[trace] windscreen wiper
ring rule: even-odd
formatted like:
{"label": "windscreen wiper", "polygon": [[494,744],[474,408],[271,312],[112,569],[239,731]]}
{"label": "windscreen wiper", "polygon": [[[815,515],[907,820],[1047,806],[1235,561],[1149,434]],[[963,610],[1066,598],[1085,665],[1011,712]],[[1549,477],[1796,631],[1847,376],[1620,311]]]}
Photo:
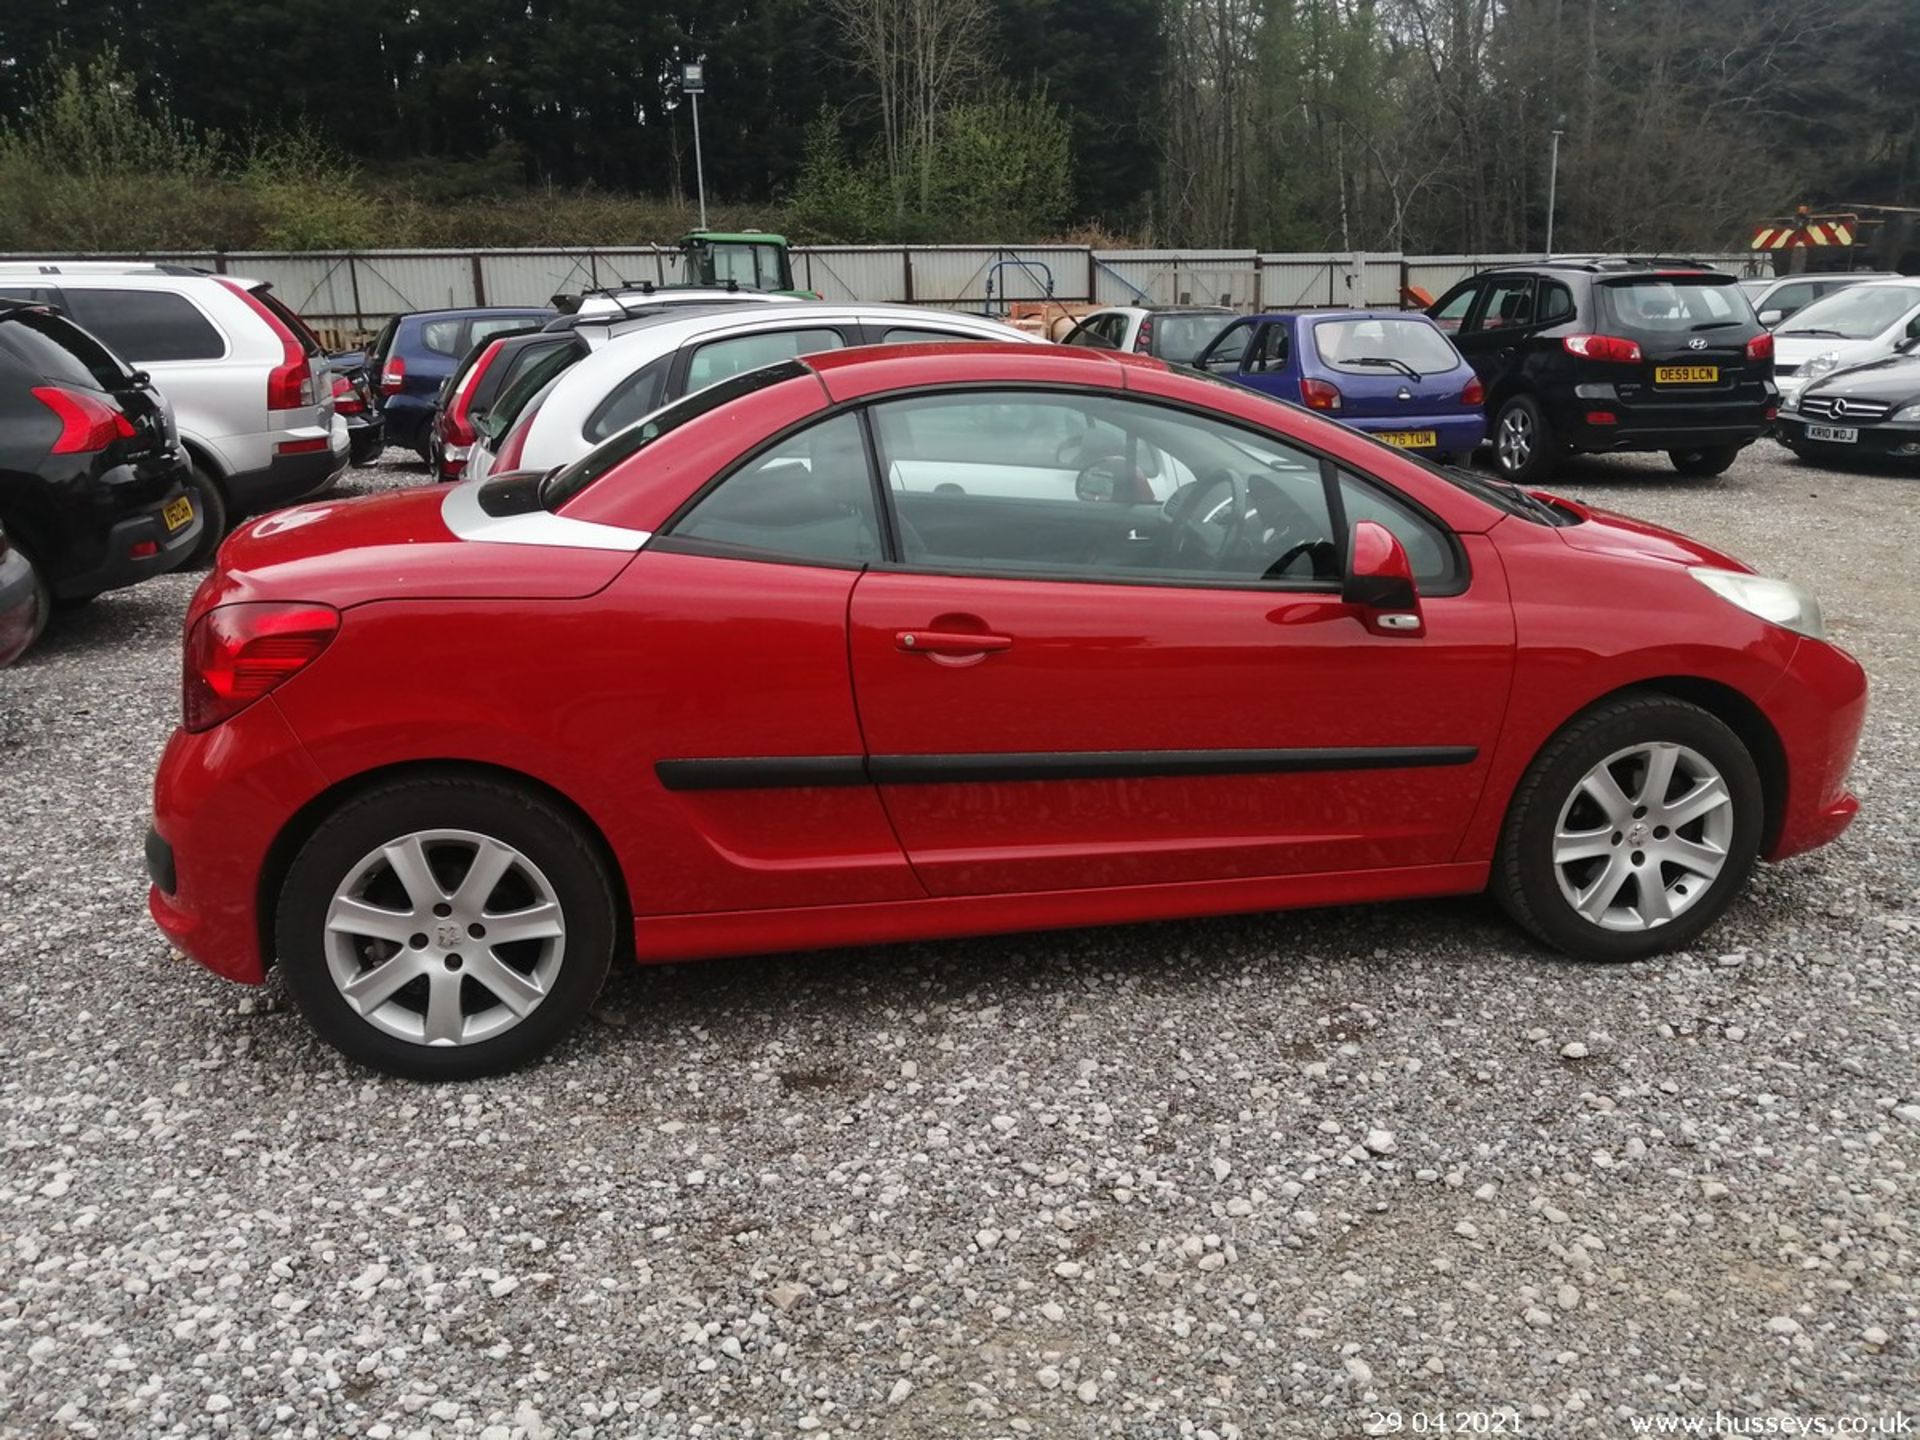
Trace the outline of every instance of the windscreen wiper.
{"label": "windscreen wiper", "polygon": [[1780,334],[1788,336],[1810,336],[1840,338],[1848,338],[1841,332],[1835,330],[1818,328],[1796,328],[1781,331]]}
{"label": "windscreen wiper", "polygon": [[1376,357],[1368,356],[1343,359],[1337,363],[1346,364],[1391,367],[1408,378],[1418,381],[1422,374],[1405,361],[1391,357]]}
{"label": "windscreen wiper", "polygon": [[1702,322],[1691,327],[1694,332],[1745,324],[1745,320],[1737,319],[1728,319],[1719,321]]}

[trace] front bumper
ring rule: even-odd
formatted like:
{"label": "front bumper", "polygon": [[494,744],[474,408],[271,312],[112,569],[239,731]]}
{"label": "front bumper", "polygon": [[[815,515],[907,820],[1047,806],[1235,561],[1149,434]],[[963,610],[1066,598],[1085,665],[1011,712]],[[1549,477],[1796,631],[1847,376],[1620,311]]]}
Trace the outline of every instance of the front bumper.
{"label": "front bumper", "polygon": [[150,914],[171,944],[223,978],[259,984],[266,975],[268,932],[261,913],[260,883],[274,839],[300,809],[325,789],[325,780],[269,695],[213,729],[195,734],[176,728],[166,747],[155,778],[153,826],[147,843]]}
{"label": "front bumper", "polygon": [[1852,821],[1860,805],[1847,784],[1866,713],[1869,686],[1864,670],[1847,651],[1823,641],[1802,638],[1780,680],[1767,696],[1765,708],[1781,742],[1785,763],[1786,792],[1777,829],[1763,849],[1766,859],[1778,860],[1819,847],[1838,837]]}
{"label": "front bumper", "polygon": [[[1777,422],[1777,435],[1784,443],[1839,458],[1851,455],[1863,459],[1920,459],[1920,424],[1883,422],[1867,423],[1843,418],[1810,419],[1796,412],[1783,412]],[[1858,439],[1852,443],[1810,440],[1805,433],[1809,424],[1825,427],[1855,429]]]}
{"label": "front bumper", "polygon": [[164,508],[185,498],[185,490],[176,486],[159,502],[120,519],[109,529],[100,561],[85,569],[48,578],[52,593],[63,599],[77,599],[125,587],[173,570],[183,563],[199,538],[206,519],[196,508],[190,523],[170,531],[163,517]]}

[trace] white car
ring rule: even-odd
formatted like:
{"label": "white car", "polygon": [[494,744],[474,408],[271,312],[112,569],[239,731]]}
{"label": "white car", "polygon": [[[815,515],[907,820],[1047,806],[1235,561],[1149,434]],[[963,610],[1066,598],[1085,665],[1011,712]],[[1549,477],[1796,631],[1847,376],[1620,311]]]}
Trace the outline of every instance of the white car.
{"label": "white car", "polygon": [[1740,280],[1739,286],[1749,299],[1761,323],[1769,328],[1776,328],[1813,302],[1844,289],[1872,280],[1903,278],[1893,272],[1822,272],[1779,276],[1756,277]]}
{"label": "white car", "polygon": [[1866,281],[1812,302],[1775,330],[1775,374],[1784,408],[1790,408],[1806,385],[1834,372],[1899,353],[1907,341],[1920,340],[1920,277]]}
{"label": "white car", "polygon": [[507,468],[544,470],[573,461],[666,404],[732,376],[802,354],[861,345],[965,341],[1047,343],[991,318],[905,306],[801,301],[794,305],[709,308],[687,315],[656,314],[608,326],[577,327],[590,351],[551,381],[546,393],[526,403],[508,430],[475,446],[467,463],[470,480]]}
{"label": "white car", "polygon": [[578,296],[555,296],[556,305],[564,312],[586,317],[617,319],[630,318],[643,312],[679,307],[739,303],[804,304],[798,296],[771,293],[737,287],[656,286],[638,285],[588,291]]}
{"label": "white car", "polygon": [[1170,307],[1115,306],[1087,313],[1060,342],[1065,345],[1146,353],[1175,364],[1189,365],[1237,314],[1225,306],[1186,306]]}
{"label": "white car", "polygon": [[180,266],[128,262],[12,261],[0,262],[0,296],[57,306],[135,367],[145,371],[172,409],[180,439],[192,463],[196,508],[205,520],[201,545],[188,565],[212,552],[226,532],[243,516],[287,505],[326,487],[349,462],[347,421],[335,413],[329,355],[305,323],[262,282]]}

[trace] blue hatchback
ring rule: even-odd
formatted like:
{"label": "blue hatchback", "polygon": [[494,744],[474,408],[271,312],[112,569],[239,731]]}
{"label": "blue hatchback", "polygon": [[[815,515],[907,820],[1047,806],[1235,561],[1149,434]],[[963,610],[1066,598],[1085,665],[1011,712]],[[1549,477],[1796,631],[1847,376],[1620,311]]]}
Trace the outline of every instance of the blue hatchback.
{"label": "blue hatchback", "polygon": [[386,421],[386,443],[414,448],[426,459],[431,425],[442,383],[454,372],[472,344],[510,329],[538,328],[555,315],[552,309],[524,307],[492,307],[439,310],[401,315],[388,321],[366,353],[366,370],[377,379],[380,406]]}
{"label": "blue hatchback", "polygon": [[1465,460],[1485,438],[1484,391],[1475,373],[1444,332],[1418,312],[1341,310],[1250,316],[1225,328],[1193,362],[1206,373],[1308,408],[1395,445],[1444,460]]}

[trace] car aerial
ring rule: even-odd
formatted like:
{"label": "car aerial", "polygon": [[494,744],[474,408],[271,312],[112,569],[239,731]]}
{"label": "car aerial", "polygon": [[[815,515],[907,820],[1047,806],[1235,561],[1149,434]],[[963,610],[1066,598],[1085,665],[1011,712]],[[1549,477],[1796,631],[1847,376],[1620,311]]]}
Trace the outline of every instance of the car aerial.
{"label": "car aerial", "polygon": [[1920,338],[1920,278],[1867,281],[1811,303],[1776,331],[1776,369],[1783,398],[1793,396],[1810,383],[1844,369],[1893,355],[1904,342]]}
{"label": "car aerial", "polygon": [[334,412],[330,368],[325,350],[306,324],[262,282],[180,266],[128,262],[20,261],[0,261],[0,295],[59,307],[123,359],[147,373],[166,400],[189,462],[195,511],[204,521],[190,565],[203,561],[238,519],[307,497],[325,488],[349,462],[348,427]]}
{"label": "car aerial", "polygon": [[497,333],[541,325],[556,314],[550,307],[475,307],[414,312],[389,318],[366,350],[368,372],[374,375],[379,407],[386,421],[386,443],[411,449],[428,461],[432,419],[442,386],[477,342]]}
{"label": "car aerial", "polygon": [[1190,364],[1236,314],[1229,306],[1115,306],[1087,313],[1060,342],[1067,345],[1145,353],[1176,364]]}
{"label": "car aerial", "polygon": [[1920,340],[1905,340],[1895,355],[1844,370],[1811,382],[1782,404],[1776,433],[1781,442],[1804,460],[1920,459]]}
{"label": "car aerial", "polygon": [[[726,307],[656,317],[618,329],[606,342],[559,374],[545,395],[529,403],[488,461],[485,474],[502,469],[501,456],[513,467],[546,468],[571,461],[663,405],[735,375],[802,353],[870,344],[985,342],[1047,343],[989,317],[898,305],[809,302],[779,309]],[[1070,488],[1078,469],[1055,465],[1051,472]]]}
{"label": "car aerial", "polygon": [[344,421],[348,434],[350,464],[356,467],[368,466],[381,456],[385,447],[385,420],[376,402],[364,351],[338,352],[329,356],[330,382],[336,416]]}
{"label": "car aerial", "polygon": [[[152,916],[174,945],[224,977],[258,984],[271,964],[321,1036],[359,1062],[442,1079],[494,1072],[544,1052],[587,1011],[616,953],[650,961],[1484,891],[1536,937],[1580,957],[1619,961],[1690,945],[1734,901],[1758,855],[1777,860],[1832,840],[1858,810],[1846,780],[1867,702],[1863,670],[1823,636],[1812,596],[1661,528],[1421,461],[1312,412],[1143,357],[1056,345],[852,347],[742,372],[685,397],[562,469],[299,507],[255,522],[228,542],[187,615],[182,718],[159,765],[147,852]],[[1027,495],[1027,479],[1100,433],[1129,469],[1150,449],[1194,476],[1161,502],[1113,482],[1112,457],[1068,497]],[[952,484],[900,485],[903,466],[954,467]]]}
{"label": "car aerial", "polygon": [[1739,282],[1762,324],[1774,329],[1815,300],[1868,280],[1902,277],[1893,272],[1820,272],[1747,278]]}
{"label": "car aerial", "polygon": [[48,599],[39,576],[25,556],[11,546],[4,529],[0,526],[0,667],[11,664],[37,637],[45,623]]}
{"label": "car aerial", "polygon": [[1716,476],[1771,425],[1779,398],[1773,379],[1774,337],[1759,324],[1734,277],[1693,262],[1673,260],[1559,258],[1486,270],[1454,287],[1426,311],[1451,337],[1484,383],[1495,464],[1505,478],[1531,484],[1549,475],[1567,452],[1665,451],[1676,469],[1688,475]]}
{"label": "car aerial", "polygon": [[1194,365],[1209,374],[1316,411],[1391,444],[1447,461],[1469,458],[1486,436],[1482,382],[1446,335],[1430,319],[1417,313],[1348,310],[1251,316],[1230,324],[1195,358]]}
{"label": "car aerial", "polygon": [[0,521],[9,537],[14,586],[23,562],[36,597],[32,635],[44,624],[52,604],[72,605],[178,567],[196,551],[204,522],[188,489],[190,470],[157,391],[90,334],[50,307],[0,300]]}

